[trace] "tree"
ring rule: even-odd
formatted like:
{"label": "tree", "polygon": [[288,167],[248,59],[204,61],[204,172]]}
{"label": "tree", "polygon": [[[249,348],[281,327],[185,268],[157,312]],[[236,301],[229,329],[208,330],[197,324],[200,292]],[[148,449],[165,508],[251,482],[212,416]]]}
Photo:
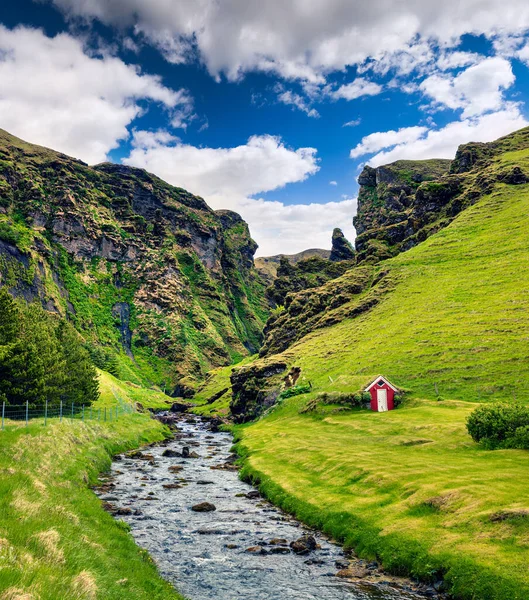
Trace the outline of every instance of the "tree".
{"label": "tree", "polygon": [[16,303],[5,287],[0,287],[0,346],[10,344],[16,341],[17,336],[20,329],[20,312]]}
{"label": "tree", "polygon": [[97,400],[99,396],[99,383],[96,369],[91,360],[89,352],[82,346],[79,335],[70,323],[62,319],[57,326],[57,338],[60,344],[64,362],[65,381],[62,387],[61,398],[65,401],[88,405]]}

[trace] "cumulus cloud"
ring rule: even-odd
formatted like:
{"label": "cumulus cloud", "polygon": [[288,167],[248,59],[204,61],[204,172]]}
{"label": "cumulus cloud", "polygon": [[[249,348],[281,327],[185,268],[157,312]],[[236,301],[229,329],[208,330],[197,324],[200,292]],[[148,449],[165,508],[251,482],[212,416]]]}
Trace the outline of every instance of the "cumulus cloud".
{"label": "cumulus cloud", "polygon": [[471,66],[457,75],[433,75],[424,80],[419,86],[420,90],[434,101],[434,105],[441,108],[462,109],[462,118],[480,115],[486,112],[498,110],[504,103],[504,91],[514,84],[515,78],[510,62],[502,57],[493,57],[482,60],[479,64]]}
{"label": "cumulus cloud", "polygon": [[267,135],[251,137],[246,144],[231,148],[199,148],[179,142],[165,130],[153,132],[138,131],[134,133],[132,150],[124,163],[147,169],[170,183],[183,187],[201,195],[214,209],[227,208],[237,211],[248,221],[253,235],[260,244],[260,255],[295,252],[319,244],[329,247],[333,228],[339,226],[352,231],[351,223],[355,204],[354,199],[324,204],[290,205],[251,196],[280,188],[290,183],[303,181],[319,170],[315,148],[289,149],[279,138]]}
{"label": "cumulus cloud", "polygon": [[92,163],[104,161],[108,152],[129,135],[127,127],[142,111],[140,101],[153,101],[165,107],[171,113],[189,110],[191,100],[185,90],[174,91],[164,86],[159,77],[142,74],[137,67],[128,65],[113,56],[90,56],[84,51],[82,43],[66,33],[49,38],[40,30],[23,27],[10,30],[0,25],[0,126],[20,137],[61,151]]}
{"label": "cumulus cloud", "polygon": [[398,131],[392,130],[381,132],[376,132],[364,137],[358,145],[350,151],[350,157],[353,158],[377,152],[382,149],[404,144],[409,144],[418,140],[428,131],[427,127],[414,126],[399,129]]}
{"label": "cumulus cloud", "polygon": [[415,69],[420,62],[426,64],[433,60],[429,53],[430,44],[454,48],[463,34],[470,33],[489,37],[514,35],[529,27],[529,3],[525,0],[443,0],[426,0],[411,2],[379,0],[319,0],[287,2],[283,0],[246,0],[242,3],[238,0],[196,0],[192,2],[174,2],[167,0],[50,0],[70,17],[98,19],[107,24],[135,28],[136,33],[158,47],[170,61],[180,62],[198,59],[204,62],[211,74],[217,77],[222,73],[234,80],[249,71],[273,72],[287,79],[299,79],[322,83],[326,73],[372,59],[389,68]]}
{"label": "cumulus cloud", "polygon": [[353,82],[341,86],[331,94],[333,98],[338,99],[354,100],[363,96],[372,96],[380,94],[382,91],[382,86],[374,82],[361,78],[357,78]]}
{"label": "cumulus cloud", "polygon": [[373,133],[379,144],[361,144],[350,154],[354,157],[380,151],[367,161],[372,166],[378,166],[403,159],[453,158],[459,145],[470,141],[483,142],[490,142],[513,131],[529,125],[528,121],[521,114],[518,105],[510,104],[503,110],[477,117],[452,122],[440,129],[416,128],[424,130],[417,135],[413,135],[407,140],[402,139],[396,143],[395,131]]}

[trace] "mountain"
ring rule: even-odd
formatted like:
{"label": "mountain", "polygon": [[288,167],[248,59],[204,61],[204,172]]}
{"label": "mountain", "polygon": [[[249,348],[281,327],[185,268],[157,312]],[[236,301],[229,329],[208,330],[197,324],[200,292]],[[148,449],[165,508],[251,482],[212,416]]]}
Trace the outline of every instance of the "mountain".
{"label": "mountain", "polygon": [[144,170],[108,163],[93,167],[54,151],[26,143],[0,129],[0,281],[13,295],[41,302],[45,308],[71,319],[96,357],[102,353],[114,361],[121,376],[139,383],[154,382],[170,386],[179,383],[176,393],[186,396],[194,379],[214,367],[232,363],[258,350],[268,310],[264,295],[265,284],[252,263],[257,246],[240,216],[230,211],[212,211],[202,199],[184,190],[170,185]]}
{"label": "mountain", "polygon": [[313,248],[314,249],[308,249],[295,254],[287,255],[283,254],[265,257],[258,257],[254,259],[255,266],[258,271],[267,284],[271,284],[276,277],[279,265],[282,258],[286,259],[290,263],[295,265],[301,261],[311,258],[316,257],[327,259],[330,257],[331,251],[329,250]]}
{"label": "mountain", "polygon": [[[491,144],[471,144],[460,147],[452,164],[441,163],[443,174],[436,180],[423,181],[407,195],[409,204],[397,223],[409,223],[411,234],[400,241],[387,235],[396,225],[384,220],[394,209],[393,200],[403,179],[367,183],[361,178],[362,185],[376,190],[378,201],[362,205],[359,218],[365,226],[356,254],[358,262],[341,276],[318,287],[286,295],[283,311],[274,311],[265,328],[265,340],[260,352],[261,358],[235,370],[231,376],[233,399],[242,421],[275,402],[289,368],[296,365],[317,391],[355,392],[372,377],[382,373],[420,398],[435,398],[439,396],[467,400],[515,398],[529,400],[528,386],[518,384],[529,379],[526,344],[529,333],[529,297],[523,277],[529,269],[529,127]],[[431,172],[431,161],[409,164],[412,181]],[[381,260],[363,249],[382,245],[394,257]],[[217,386],[214,378],[209,381],[200,396],[211,397]],[[394,172],[395,164],[375,170],[379,173]],[[226,378],[219,372],[217,385],[226,387]],[[241,405],[251,407],[246,415]]]}

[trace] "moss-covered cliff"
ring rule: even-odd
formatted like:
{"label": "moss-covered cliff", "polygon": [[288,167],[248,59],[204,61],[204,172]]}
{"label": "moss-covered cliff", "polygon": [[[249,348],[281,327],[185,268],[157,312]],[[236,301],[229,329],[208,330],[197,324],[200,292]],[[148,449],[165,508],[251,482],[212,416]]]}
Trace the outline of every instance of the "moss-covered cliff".
{"label": "moss-covered cliff", "polygon": [[267,316],[267,304],[264,298],[264,283],[253,266],[253,256],[257,246],[250,236],[246,223],[235,212],[211,210],[202,199],[173,186],[142,170],[114,164],[104,164],[93,167],[59,153],[26,143],[0,130],[0,284],[7,286],[14,295],[40,300],[47,309],[68,316],[90,345],[99,347],[114,357],[121,376],[140,382],[151,381],[173,385],[186,377],[185,384],[213,367],[234,362],[259,348],[262,328]]}

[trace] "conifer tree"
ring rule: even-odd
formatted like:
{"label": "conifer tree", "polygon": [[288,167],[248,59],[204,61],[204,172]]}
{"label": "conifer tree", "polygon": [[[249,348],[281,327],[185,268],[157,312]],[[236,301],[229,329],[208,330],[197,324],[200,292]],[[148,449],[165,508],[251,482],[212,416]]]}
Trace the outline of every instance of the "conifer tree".
{"label": "conifer tree", "polygon": [[81,345],[80,337],[71,324],[62,319],[57,326],[57,337],[61,346],[64,362],[65,381],[61,393],[61,399],[81,405],[88,405],[97,400],[99,393],[99,385],[97,372],[91,360],[89,352]]}

